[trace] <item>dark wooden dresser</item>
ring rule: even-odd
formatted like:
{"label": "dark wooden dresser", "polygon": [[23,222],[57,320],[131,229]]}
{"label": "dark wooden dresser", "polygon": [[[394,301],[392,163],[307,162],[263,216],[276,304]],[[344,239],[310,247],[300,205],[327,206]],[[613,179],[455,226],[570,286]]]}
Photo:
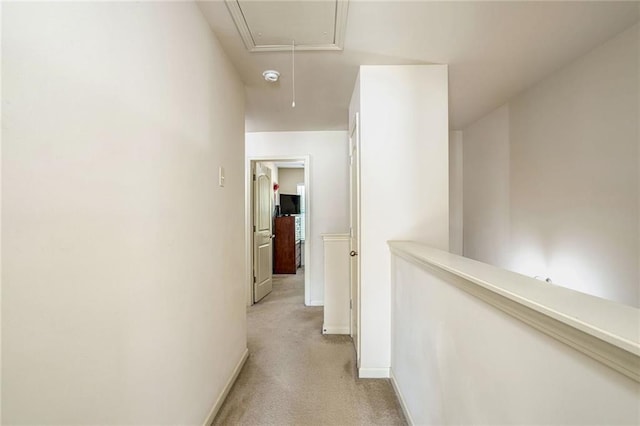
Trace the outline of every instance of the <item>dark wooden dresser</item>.
{"label": "dark wooden dresser", "polygon": [[276,274],[295,274],[298,268],[301,264],[301,243],[296,237],[296,216],[283,216],[275,218],[275,222],[274,231],[275,237],[273,245],[274,253],[274,265],[273,272]]}

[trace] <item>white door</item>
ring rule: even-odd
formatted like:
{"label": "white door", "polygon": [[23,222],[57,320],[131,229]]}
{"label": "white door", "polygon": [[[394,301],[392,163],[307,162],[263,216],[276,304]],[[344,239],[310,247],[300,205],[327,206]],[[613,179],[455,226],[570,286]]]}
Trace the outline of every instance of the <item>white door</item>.
{"label": "white door", "polygon": [[359,333],[360,311],[360,271],[359,248],[360,188],[359,153],[359,115],[355,114],[353,126],[350,132],[349,144],[350,146],[350,254],[350,269],[351,325],[350,323],[351,334],[356,352],[357,366],[360,367],[360,338]]}
{"label": "white door", "polygon": [[267,167],[263,166],[258,163],[255,167],[254,178],[254,203],[253,234],[254,248],[253,253],[254,263],[253,267],[254,271],[254,303],[260,300],[272,291],[272,203],[271,170]]}

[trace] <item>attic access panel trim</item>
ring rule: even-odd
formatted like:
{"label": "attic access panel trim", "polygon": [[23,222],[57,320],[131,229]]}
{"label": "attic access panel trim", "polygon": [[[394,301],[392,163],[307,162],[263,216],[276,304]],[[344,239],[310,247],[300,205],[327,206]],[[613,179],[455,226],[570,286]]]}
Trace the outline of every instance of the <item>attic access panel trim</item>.
{"label": "attic access panel trim", "polygon": [[[246,19],[239,0],[224,0],[247,50],[251,52],[287,51],[291,50],[291,44],[256,44]],[[333,43],[321,43],[315,44],[296,43],[296,50],[304,50],[308,51],[321,50],[339,51],[343,50],[346,28],[348,5],[348,0],[335,0],[335,18],[333,39]]]}

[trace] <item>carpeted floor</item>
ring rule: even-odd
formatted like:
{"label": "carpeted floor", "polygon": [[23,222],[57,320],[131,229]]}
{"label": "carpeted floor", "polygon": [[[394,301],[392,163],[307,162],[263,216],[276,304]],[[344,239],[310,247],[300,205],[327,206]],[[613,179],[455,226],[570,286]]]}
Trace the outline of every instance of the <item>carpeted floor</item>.
{"label": "carpeted floor", "polygon": [[304,276],[300,271],[297,275],[284,275],[274,276],[274,291],[248,310],[248,345],[250,356],[215,420],[215,425],[406,425],[405,420],[390,382],[386,379],[356,379],[355,354],[351,340],[348,336],[333,335],[327,336],[321,334],[323,307],[304,307]]}

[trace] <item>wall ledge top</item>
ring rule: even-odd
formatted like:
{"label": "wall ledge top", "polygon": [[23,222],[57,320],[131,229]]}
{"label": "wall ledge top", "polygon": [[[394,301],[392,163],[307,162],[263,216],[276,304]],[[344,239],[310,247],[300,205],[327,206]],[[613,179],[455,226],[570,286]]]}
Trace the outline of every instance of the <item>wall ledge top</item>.
{"label": "wall ledge top", "polygon": [[393,254],[429,271],[435,270],[453,275],[452,284],[560,341],[611,367],[640,383],[640,309],[603,299],[562,287],[548,284],[526,276],[410,241],[388,241],[389,246]]}
{"label": "wall ledge top", "polygon": [[335,233],[337,234],[329,233],[325,233],[321,234],[321,238],[322,237],[324,241],[338,240],[342,241],[343,240],[347,240],[350,238],[349,233]]}

